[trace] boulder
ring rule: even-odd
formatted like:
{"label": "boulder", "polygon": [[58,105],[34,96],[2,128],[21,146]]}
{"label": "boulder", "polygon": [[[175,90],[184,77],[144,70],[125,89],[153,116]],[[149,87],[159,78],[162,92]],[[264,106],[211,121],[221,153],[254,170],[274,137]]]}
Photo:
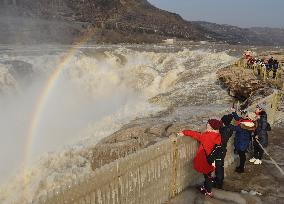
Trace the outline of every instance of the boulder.
{"label": "boulder", "polygon": [[220,69],[217,73],[218,78],[228,90],[230,95],[242,100],[244,100],[250,97],[252,93],[258,90],[267,86],[264,82],[260,80],[254,75],[253,70],[245,69],[238,67],[225,67],[227,68]]}

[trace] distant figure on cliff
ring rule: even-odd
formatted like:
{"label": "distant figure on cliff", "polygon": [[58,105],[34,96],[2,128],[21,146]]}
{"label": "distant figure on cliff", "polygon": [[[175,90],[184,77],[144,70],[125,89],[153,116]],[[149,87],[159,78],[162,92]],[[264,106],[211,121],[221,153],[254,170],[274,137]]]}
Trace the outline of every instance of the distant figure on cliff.
{"label": "distant figure on cliff", "polygon": [[236,120],[236,124],[234,127],[232,124],[231,128],[237,133],[235,135],[234,146],[239,156],[240,162],[238,167],[234,170],[238,173],[243,173],[244,171],[245,164],[246,160],[246,153],[249,147],[250,142],[251,140],[252,134],[255,130],[255,125],[254,121],[256,120],[256,114],[254,113],[248,113],[245,118],[241,118],[236,112],[236,111],[233,107],[232,110],[232,115],[235,120]]}
{"label": "distant figure on cliff", "polygon": [[252,58],[252,52],[249,50],[248,50],[244,51],[244,53],[245,59],[249,59]]}
{"label": "distant figure on cliff", "polygon": [[273,79],[275,79],[277,71],[279,67],[279,63],[278,60],[274,60],[273,65]]}
{"label": "distant figure on cliff", "polygon": [[233,129],[231,123],[233,119],[233,117],[230,113],[229,115],[224,115],[221,119],[221,120],[225,126],[221,127],[219,131],[221,135],[222,151],[223,155],[221,160],[216,160],[215,165],[216,167],[215,172],[215,176],[214,183],[215,187],[221,189],[223,188],[224,174],[224,161],[226,156],[227,148],[227,144],[229,140],[233,134]]}
{"label": "distant figure on cliff", "polygon": [[[267,114],[265,111],[263,106],[259,105],[256,108],[256,113],[258,118],[257,121],[257,126],[253,139],[254,153],[254,157],[249,160],[251,162],[258,165],[261,164],[262,164],[262,157],[264,152],[262,148],[263,146],[264,148],[268,146],[268,132],[266,132],[271,130],[271,128],[268,122],[267,121]],[[261,147],[260,145],[261,143]]]}
{"label": "distant figure on cliff", "polygon": [[268,61],[269,70],[272,70],[274,65],[274,59],[272,56]]}
{"label": "distant figure on cliff", "polygon": [[212,173],[215,169],[215,167],[211,164],[209,164],[207,159],[208,155],[210,155],[215,146],[216,145],[220,145],[221,143],[221,136],[219,132],[219,130],[222,126],[222,122],[216,119],[210,119],[207,123],[206,131],[203,133],[198,132],[190,130],[185,130],[179,133],[179,135],[184,136],[188,136],[193,138],[199,141],[200,145],[195,158],[194,161],[194,168],[199,172],[203,174],[205,179],[204,186],[203,186],[199,189],[204,195],[212,197],[213,196],[212,192],[213,182]]}

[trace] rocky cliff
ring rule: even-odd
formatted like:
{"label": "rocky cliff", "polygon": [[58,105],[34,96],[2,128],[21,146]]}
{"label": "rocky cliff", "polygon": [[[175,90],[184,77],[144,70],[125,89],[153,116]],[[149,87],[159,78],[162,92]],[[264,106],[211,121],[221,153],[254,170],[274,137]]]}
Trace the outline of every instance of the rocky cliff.
{"label": "rocky cliff", "polygon": [[241,99],[246,99],[250,97],[252,93],[259,89],[264,87],[266,85],[254,75],[253,70],[240,68],[241,67],[236,67],[232,66],[234,67],[225,68],[218,70],[217,74],[219,79],[224,85],[224,86],[228,88],[230,95],[234,96]]}
{"label": "rocky cliff", "polygon": [[[11,16],[25,22],[16,23],[15,18],[11,21],[13,26],[8,19],[0,23],[0,28],[3,27],[4,32],[0,30],[0,43],[13,42],[15,33],[23,33],[22,30],[27,31],[33,41],[40,42],[51,42],[70,43],[77,37],[82,35],[88,28],[95,27],[96,31],[94,38],[96,42],[119,43],[125,42],[132,43],[152,42],[155,43],[167,38],[172,38],[174,37],[185,40],[193,40],[220,41],[232,44],[259,45],[284,45],[284,29],[256,28],[242,28],[205,22],[190,22],[183,19],[177,14],[168,12],[157,8],[152,5],[146,0],[0,0],[0,17],[5,16]],[[51,24],[46,23],[42,26],[38,23],[33,22],[40,20],[51,21]],[[15,29],[6,29],[8,23],[13,27],[14,24]],[[57,39],[62,35],[65,39]],[[51,32],[51,37],[45,34]],[[53,26],[59,22],[60,25]],[[38,25],[33,27],[30,26],[36,24]],[[23,42],[30,42],[25,39]]]}
{"label": "rocky cliff", "polygon": [[[18,16],[25,17],[34,18],[38,17],[42,19],[78,23],[84,23],[82,30],[92,27],[98,28],[95,37],[96,41],[111,42],[161,42],[161,40],[170,37],[174,37],[191,40],[200,40],[204,39],[203,35],[192,26],[190,22],[183,20],[179,15],[158,9],[145,0],[53,0],[49,1],[43,0],[17,0],[16,5],[6,5],[1,9],[10,10],[5,13],[14,13]],[[13,6],[14,8],[13,12],[10,11]]]}
{"label": "rocky cliff", "polygon": [[284,29],[278,28],[258,27],[246,28],[242,28],[234,26],[228,25],[222,25],[214,23],[204,22],[200,21],[196,21],[191,23],[195,28],[197,30],[201,33],[206,34],[209,38],[220,41],[224,41],[231,44],[235,44],[256,45],[273,45],[275,46],[284,45]]}

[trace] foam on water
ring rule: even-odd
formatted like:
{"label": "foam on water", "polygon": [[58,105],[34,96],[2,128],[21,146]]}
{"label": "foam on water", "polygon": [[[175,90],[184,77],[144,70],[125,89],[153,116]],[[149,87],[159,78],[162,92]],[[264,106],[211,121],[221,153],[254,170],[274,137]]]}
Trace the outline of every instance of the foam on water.
{"label": "foam on water", "polygon": [[[18,150],[13,153],[0,145],[0,155],[11,155],[11,165],[1,166],[1,172],[7,172],[2,178],[3,184],[0,195],[0,203],[7,203],[14,202],[24,203],[47,193],[47,191],[65,183],[71,182],[75,177],[92,173],[90,160],[93,146],[103,138],[118,130],[121,126],[138,117],[148,116],[169,107],[176,100],[184,100],[190,94],[192,98],[188,105],[192,104],[195,99],[201,104],[208,105],[211,96],[222,98],[225,94],[216,84],[215,70],[231,63],[236,59],[223,52],[213,52],[209,50],[202,50],[192,51],[187,49],[177,52],[137,51],[120,46],[105,48],[105,49],[88,47],[82,48],[76,55],[72,57],[49,101],[46,109],[42,115],[42,121],[35,139],[29,168],[25,170],[25,174],[15,173],[15,169],[19,168],[26,130],[35,99],[44,81],[60,60],[62,53],[59,49],[54,52],[49,50],[48,54],[42,51],[36,55],[3,53],[0,63],[0,89],[2,94],[0,110],[4,113],[0,115],[1,123],[11,112],[10,121],[5,123],[5,133],[0,136],[10,138],[9,148],[15,148],[13,141],[19,141],[17,146]],[[26,87],[20,87],[16,84],[22,84],[11,72],[12,68],[8,68],[5,59],[21,60],[32,65],[30,76],[34,80],[27,80]],[[162,95],[161,99],[167,103],[149,103],[149,99]],[[23,124],[17,130],[13,130],[13,122],[17,117],[17,124]],[[9,177],[8,172],[15,174],[9,181],[4,183],[3,178]],[[4,92],[16,92],[12,96],[6,97]],[[201,93],[200,87],[208,89],[208,93]],[[13,102],[3,108],[4,101]],[[2,165],[6,158],[0,157]],[[20,111],[11,111],[16,109]]]}

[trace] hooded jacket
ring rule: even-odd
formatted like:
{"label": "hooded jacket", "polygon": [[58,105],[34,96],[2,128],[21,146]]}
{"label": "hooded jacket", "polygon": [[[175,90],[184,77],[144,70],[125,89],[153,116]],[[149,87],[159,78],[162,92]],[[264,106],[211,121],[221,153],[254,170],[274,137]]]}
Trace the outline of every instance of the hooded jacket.
{"label": "hooded jacket", "polygon": [[188,130],[184,130],[183,133],[186,136],[192,137],[200,142],[200,145],[196,155],[193,162],[194,162],[194,166],[195,170],[199,172],[204,174],[208,174],[214,171],[215,167],[209,164],[206,157],[205,152],[206,150],[206,154],[209,155],[213,149],[216,144],[221,144],[221,135],[218,133],[207,131],[203,133],[195,132],[197,131]]}
{"label": "hooded jacket", "polygon": [[259,115],[260,117],[257,121],[257,127],[255,133],[259,138],[259,140],[262,145],[262,146],[267,147],[268,145],[268,136],[267,129],[268,125],[267,118],[267,113],[265,111],[261,111]]}
{"label": "hooded jacket", "polygon": [[233,112],[232,115],[237,122],[237,125],[235,126],[231,125],[230,127],[232,130],[236,132],[235,135],[234,146],[237,151],[246,151],[248,148],[251,140],[251,136],[255,129],[255,126],[247,126],[246,124],[254,123],[251,121],[246,119],[242,119],[242,118],[238,116],[236,112]]}

